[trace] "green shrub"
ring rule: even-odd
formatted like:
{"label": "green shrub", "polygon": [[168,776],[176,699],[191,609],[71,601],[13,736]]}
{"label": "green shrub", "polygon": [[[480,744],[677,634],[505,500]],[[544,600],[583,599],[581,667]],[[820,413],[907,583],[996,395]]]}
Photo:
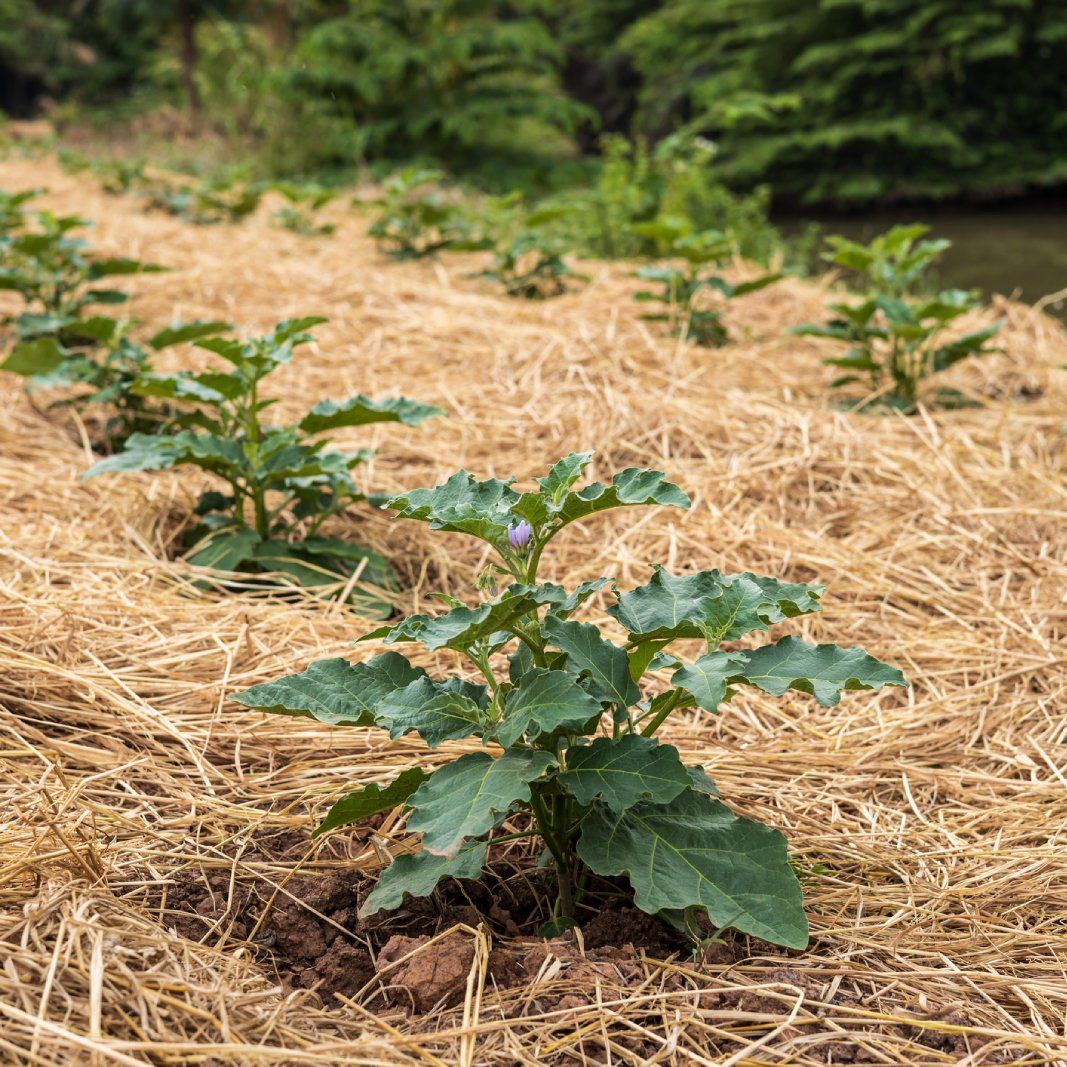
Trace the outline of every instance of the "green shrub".
{"label": "green shrub", "polygon": [[[827,338],[848,346],[847,354],[825,361],[848,372],[831,382],[834,388],[866,380],[870,392],[881,402],[907,412],[914,411],[925,380],[968,357],[995,351],[986,343],[1001,329],[1001,321],[946,342],[943,335],[955,320],[980,306],[977,291],[946,290],[934,295],[915,295],[926,288],[925,277],[930,267],[951,243],[944,240],[921,240],[930,228],[919,224],[895,227],[866,245],[837,236],[828,239],[832,250],[826,257],[830,263],[857,273],[865,294],[856,300],[831,304],[836,316],[824,325],[805,324],[791,331],[800,335]],[[942,389],[931,399],[950,406],[960,401],[959,393]]]}
{"label": "green shrub", "polygon": [[280,91],[315,134],[315,143],[303,141],[313,164],[351,166],[359,160],[437,160],[452,169],[477,166],[485,160],[567,151],[569,132],[590,112],[561,92],[559,73],[563,53],[542,21],[521,7],[505,11],[490,0],[346,0],[331,15],[310,23],[282,80]]}
{"label": "green shrub", "polygon": [[595,184],[552,197],[546,204],[560,212],[560,222],[554,227],[568,248],[594,258],[637,258],[661,254],[659,243],[636,228],[664,217],[684,218],[694,231],[716,229],[733,233],[741,255],[764,263],[779,247],[781,238],[769,220],[769,190],[760,189],[745,197],[729,191],[715,174],[713,146],[699,138],[679,135],[666,138],[651,148],[643,139],[632,143],[620,136],[610,136],[603,139],[603,159]]}
{"label": "green shrub", "polygon": [[[360,394],[341,403],[321,401],[296,423],[270,426],[261,421],[262,412],[276,401],[262,397],[260,383],[271,371],[292,360],[294,348],[311,340],[305,330],[325,320],[318,317],[282,322],[268,335],[246,341],[220,337],[197,340],[197,345],[227,361],[230,370],[143,376],[133,385],[133,393],[193,406],[165,433],[130,436],[123,452],[95,463],[86,473],[87,478],[109,473],[167,469],[181,465],[191,465],[222,479],[229,491],[205,490],[195,510],[199,521],[186,533],[187,562],[219,570],[274,575],[278,580],[336,591],[346,589],[357,573],[366,585],[388,587],[394,580],[384,560],[368,550],[319,532],[324,522],[365,497],[356,487],[350,471],[372,455],[367,449],[350,452],[331,451],[322,434],[332,430],[381,422],[399,422],[413,426],[441,412],[436,407],[401,398],[374,401]],[[369,611],[388,607],[366,592],[359,599]]]}
{"label": "green shrub", "polygon": [[635,129],[660,131],[681,128],[715,137],[721,148],[721,176],[740,188],[771,181],[780,198],[804,202],[864,202],[885,197],[947,197],[969,192],[1015,194],[1024,187],[1061,185],[1067,175],[1067,151],[1062,118],[1067,100],[1067,8],[1033,0],[974,2],[951,0],[663,0],[627,29],[620,44],[642,76]]}
{"label": "green shrub", "polygon": [[[774,943],[803,949],[809,939],[800,890],[781,833],[726,808],[703,766],[684,764],[677,749],[654,736],[673,712],[716,714],[742,685],[776,696],[798,689],[830,708],[848,691],[906,685],[901,673],[856,648],[808,644],[790,635],[762,647],[737,650],[736,640],[818,609],[823,587],[711,570],[677,577],[658,567],[648,584],[616,595],[608,612],[627,635],[620,644],[573,616],[609,579],[586,582],[572,591],[537,579],[541,555],[556,534],[575,521],[614,507],[649,504],[689,507],[687,495],[656,471],[632,469],[574,491],[592,453],[563,458],[527,493],[494,479],[478,483],[463,470],[436,488],[413,490],[389,501],[398,516],[482,539],[499,555],[495,572],[512,583],[474,607],[445,597],[450,610],[435,617],[418,614],[364,636],[391,644],[415,642],[432,651],[448,649],[465,659],[479,680],[435,678],[392,650],[355,664],[339,658],[314,662],[304,673],[256,686],[235,698],[248,708],[352,727],[381,727],[396,739],[414,731],[431,749],[448,740],[479,737],[483,748],[439,763],[432,775],[414,767],[383,788],[375,783],[339,798],[317,829],[317,835],[403,805],[409,810],[407,829],[422,834],[422,850],[397,855],[362,906],[363,915],[399,906],[406,896],[428,896],[443,877],[477,879],[487,862],[489,843],[528,839],[531,858],[543,852],[555,868],[555,908],[542,932],[553,936],[618,892],[606,879],[628,878],[637,906],[693,930],[703,915],[717,929],[731,928]],[[665,650],[677,640],[700,640],[707,649],[686,665]]]}

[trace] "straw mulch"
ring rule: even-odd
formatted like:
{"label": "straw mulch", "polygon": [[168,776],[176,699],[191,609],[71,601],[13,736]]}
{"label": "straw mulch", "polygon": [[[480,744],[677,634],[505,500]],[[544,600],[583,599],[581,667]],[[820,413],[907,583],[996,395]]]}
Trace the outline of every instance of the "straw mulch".
{"label": "straw mulch", "polygon": [[[339,792],[426,758],[416,742],[239,712],[227,695],[326,655],[351,654],[362,623],[336,605],[190,593],[168,546],[199,484],[189,472],[79,482],[89,457],[76,425],[36,414],[12,377],[0,381],[0,826],[0,1061],[15,1064],[574,1064],[1067,1063],[1067,725],[1067,471],[1061,427],[1067,419],[1067,336],[1053,321],[1002,300],[1004,352],[960,371],[955,379],[981,406],[908,418],[852,415],[831,406],[818,345],[783,335],[787,325],[821,316],[829,286],[792,280],[739,302],[729,318],[736,342],[717,352],[680,344],[640,318],[626,267],[588,264],[589,285],[544,305],[509,300],[468,277],[476,257],[399,265],[381,259],[354,216],[328,241],[277,232],[264,214],[238,227],[194,228],[115,198],[41,160],[0,164],[4,187],[50,186],[47,205],[93,217],[98,248],[170,264],[173,273],[131,280],[134,313],[155,328],[176,318],[224,317],[251,331],[296,313],[328,315],[314,346],[271,379],[281,415],[358,390],[434,401],[452,414],[415,430],[387,427],[351,437],[381,447],[364,476],[379,491],[432,484],[462,465],[481,476],[533,476],[564,451],[597,448],[596,477],[631,464],[659,466],[693,495],[692,511],[628,509],[591,520],[561,537],[545,576],[568,583],[610,573],[625,587],[648,578],[649,567],[746,569],[829,584],[824,613],[795,630],[808,637],[860,644],[908,673],[911,690],[849,695],[833,710],[795,693],[780,701],[746,691],[719,718],[683,717],[665,733],[690,758],[704,762],[734,807],[783,828],[805,869],[812,948],[789,956],[754,942],[732,965],[646,958],[638,980],[587,982],[559,1007],[569,969],[548,967],[538,988],[500,990],[484,976],[489,934],[455,929],[476,945],[466,999],[456,1009],[410,1019],[372,989],[349,1002],[282,985],[268,958],[220,927],[199,942],[182,936],[160,911],[160,892],[178,876],[220,871],[285,892],[293,864],[267,861],[253,847],[267,835],[305,830]],[[404,607],[424,608],[433,588],[469,595],[484,555],[473,541],[363,514],[339,529],[393,557],[409,588]],[[306,855],[304,870],[345,869],[338,849]],[[380,863],[375,848],[351,847],[351,862],[370,871]],[[394,825],[380,847],[404,840]]]}

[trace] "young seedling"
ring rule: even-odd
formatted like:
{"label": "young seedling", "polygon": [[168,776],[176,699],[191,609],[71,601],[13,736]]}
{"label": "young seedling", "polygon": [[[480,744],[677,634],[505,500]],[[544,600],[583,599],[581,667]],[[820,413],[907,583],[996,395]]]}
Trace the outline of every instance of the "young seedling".
{"label": "young seedling", "polygon": [[167,347],[215,335],[230,325],[219,321],[180,324],[159,332],[142,345],[131,337],[134,320],[118,320],[103,316],[94,316],[77,321],[80,344],[65,343],[56,335],[46,335],[19,342],[1,365],[1,369],[28,378],[28,389],[71,387],[78,391],[48,406],[84,408],[94,405],[103,405],[113,410],[103,427],[101,447],[109,453],[134,433],[155,433],[175,415],[172,409],[134,391],[134,384],[151,372],[153,355]]}
{"label": "young seedling", "polygon": [[[857,272],[867,293],[854,301],[830,304],[835,317],[823,325],[805,324],[790,330],[793,334],[831,339],[849,348],[845,356],[826,359],[826,363],[847,371],[830,383],[833,389],[865,380],[871,396],[887,406],[908,413],[915,412],[924,380],[969,357],[997,351],[987,343],[1002,327],[1002,321],[945,342],[944,333],[956,319],[980,306],[977,291],[945,290],[935,295],[921,296],[914,291],[926,288],[926,272],[951,243],[945,240],[920,240],[930,229],[920,224],[895,227],[866,245],[835,236],[828,239],[832,250],[824,257],[835,265]],[[948,406],[958,405],[962,398],[955,390],[938,390],[932,399]]]}
{"label": "young seedling", "polygon": [[460,206],[445,199],[440,190],[440,184],[446,179],[442,171],[407,167],[385,181],[383,198],[375,202],[382,210],[368,232],[378,240],[388,255],[396,259],[429,258],[452,245],[470,240],[472,229]]}
{"label": "young seedling", "polygon": [[222,177],[206,181],[177,183],[161,178],[149,181],[145,186],[147,208],[163,211],[195,225],[212,225],[222,223],[238,223],[255,212],[263,195],[263,188],[260,184],[232,182]]}
{"label": "young seedling", "polygon": [[494,279],[503,286],[508,296],[536,300],[545,299],[560,295],[566,291],[566,278],[584,279],[568,266],[556,241],[544,228],[546,224],[560,218],[561,212],[557,209],[548,209],[527,213],[521,201],[521,194],[514,193],[489,201],[481,213],[479,224],[481,236],[464,247],[493,249],[494,255],[489,267],[474,276]]}
{"label": "young seedling", "polygon": [[720,347],[730,339],[722,318],[721,307],[711,306],[697,299],[705,290],[716,293],[725,300],[757,291],[783,278],[783,272],[769,273],[746,282],[731,283],[718,274],[702,273],[708,264],[721,264],[734,253],[734,241],[728,234],[712,230],[693,233],[685,220],[668,217],[653,223],[634,225],[635,232],[658,241],[668,258],[685,261],[685,267],[669,264],[647,266],[638,270],[637,277],[661,284],[659,292],[644,290],[635,294],[635,300],[662,303],[667,310],[643,315],[646,321],[666,321],[684,339],[691,339],[701,346]]}
{"label": "young seedling", "polygon": [[95,258],[83,238],[72,236],[72,231],[88,226],[88,221],[76,216],[58,216],[46,211],[35,214],[36,228],[16,231],[0,239],[0,288],[18,292],[24,301],[28,311],[3,321],[14,324],[17,335],[22,338],[72,331],[77,334],[77,322],[89,305],[118,305],[128,300],[128,294],[117,289],[97,287],[97,283],[107,278],[138,273],[161,271],[165,268],[126,258]]}
{"label": "young seedling", "polygon": [[327,223],[319,223],[316,218],[316,213],[338,195],[333,191],[313,185],[303,186],[290,183],[278,183],[271,187],[288,201],[288,205],[277,209],[273,215],[274,222],[281,228],[303,236],[329,236],[335,232],[337,226]]}
{"label": "young seedling", "polygon": [[[419,614],[364,635],[389,645],[416,641],[432,652],[447,648],[468,662],[467,676],[439,680],[392,650],[355,664],[339,658],[315,662],[303,673],[256,686],[234,698],[247,709],[314,718],[330,725],[385,728],[394,739],[415,732],[432,748],[452,739],[479,738],[482,746],[427,773],[415,766],[384,787],[371,784],[336,801],[315,834],[405,805],[408,831],[422,834],[422,850],[397,856],[363,904],[363,915],[398,906],[406,896],[427,896],[443,877],[477,879],[486,864],[488,842],[530,839],[534,856],[544,850],[555,870],[556,910],[543,932],[553,935],[596,907],[606,878],[628,877],[637,907],[692,928],[701,914],[717,929],[732,928],[778,944],[801,948],[809,940],[801,893],[781,833],[729,810],[702,766],[685,765],[677,749],[655,737],[672,713],[714,714],[744,685],[777,697],[797,689],[827,707],[837,705],[843,692],[906,684],[901,673],[856,648],[808,644],[791,635],[753,649],[735,650],[737,640],[818,609],[824,587],[712,570],[677,576],[659,567],[645,586],[616,594],[608,613],[626,636],[615,641],[596,625],[573,618],[584,602],[609,582],[604,577],[569,590],[538,578],[541,556],[556,535],[572,522],[611,508],[632,505],[690,506],[686,494],[657,471],[631,468],[575,491],[592,454],[580,452],[558,461],[532,491],[518,492],[505,480],[476,481],[463,470],[435,488],[413,490],[388,502],[399,516],[481,539],[494,549],[510,585],[473,607],[448,598],[450,610],[434,617]],[[703,641],[706,651],[686,664],[665,651],[677,640]]]}
{"label": "young seedling", "polygon": [[[245,341],[220,336],[195,342],[231,365],[229,370],[142,376],[133,386],[134,394],[194,405],[178,422],[180,429],[155,435],[133,434],[122,452],[95,463],[85,474],[86,479],[105,473],[168,469],[180,465],[193,465],[222,479],[229,491],[205,490],[196,508],[197,522],[187,534],[187,562],[224,571],[274,575],[290,584],[342,590],[357,576],[368,585],[381,587],[393,584],[392,573],[380,556],[347,541],[319,534],[325,521],[364,498],[352,479],[351,470],[372,455],[368,449],[345,453],[329,449],[323,432],[381,422],[398,422],[413,426],[441,412],[438,408],[399,397],[376,401],[360,395],[340,403],[321,401],[295,424],[265,425],[261,414],[276,401],[261,396],[261,382],[272,370],[291,361],[295,347],[312,340],[306,330],[326,320],[312,317],[283,322],[265,336]],[[363,594],[359,601],[370,610],[383,610],[383,602]]]}

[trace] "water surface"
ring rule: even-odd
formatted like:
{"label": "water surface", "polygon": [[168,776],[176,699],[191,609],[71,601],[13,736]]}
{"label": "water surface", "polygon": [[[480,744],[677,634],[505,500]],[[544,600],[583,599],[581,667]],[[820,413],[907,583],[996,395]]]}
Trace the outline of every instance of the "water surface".
{"label": "water surface", "polygon": [[[839,233],[854,239],[867,241],[896,224],[920,221],[932,226],[931,236],[949,238],[954,244],[938,261],[938,279],[945,287],[976,288],[987,294],[995,292],[1033,303],[1048,295],[1067,291],[1067,197],[1058,201],[1044,200],[1039,204],[976,206],[946,209],[917,208],[875,212],[861,216],[816,217],[826,233]],[[1067,292],[1063,294],[1050,310],[1067,316]],[[784,228],[794,230],[803,224],[792,219]]]}

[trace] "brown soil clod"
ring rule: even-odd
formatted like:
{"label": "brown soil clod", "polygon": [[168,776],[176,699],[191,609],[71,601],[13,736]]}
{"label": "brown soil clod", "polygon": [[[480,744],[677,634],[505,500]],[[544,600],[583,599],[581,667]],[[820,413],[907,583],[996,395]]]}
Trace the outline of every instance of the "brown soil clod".
{"label": "brown soil clod", "polygon": [[468,937],[454,936],[433,940],[427,936],[413,937],[393,935],[378,956],[378,973],[395,1004],[408,1004],[418,1013],[425,1013],[436,1007],[451,1007],[462,1001],[475,956],[475,947]]}

